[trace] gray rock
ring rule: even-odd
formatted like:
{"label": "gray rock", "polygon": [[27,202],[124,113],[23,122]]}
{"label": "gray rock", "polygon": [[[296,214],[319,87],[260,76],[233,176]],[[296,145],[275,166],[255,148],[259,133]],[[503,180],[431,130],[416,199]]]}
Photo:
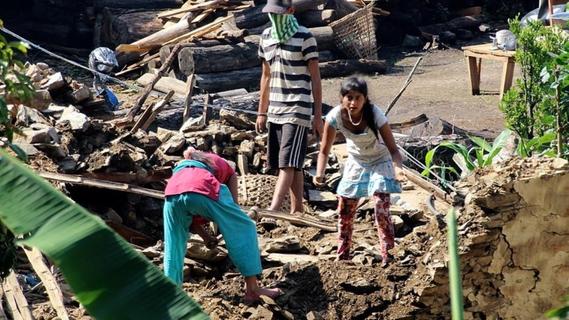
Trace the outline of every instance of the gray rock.
{"label": "gray rock", "polygon": [[245,141],[242,141],[239,147],[239,153],[246,155],[248,159],[252,159],[255,146],[255,144],[253,141],[247,140],[243,140]]}
{"label": "gray rock", "polygon": [[186,143],[186,140],[183,134],[180,133],[173,136],[161,147],[167,155],[168,154],[173,154],[177,152],[182,150]]}
{"label": "gray rock", "polygon": [[273,312],[263,306],[259,305],[249,319],[267,320],[271,320],[274,319],[275,316],[274,316]]}
{"label": "gray rock", "polygon": [[77,167],[77,162],[71,157],[66,157],[66,158],[60,161],[59,162],[59,170],[62,172],[66,173],[75,171]]}
{"label": "gray rock", "polygon": [[309,195],[308,197],[310,202],[322,204],[320,205],[326,205],[335,206],[337,203],[337,198],[335,194],[329,191],[323,191],[311,189],[309,191]]}
{"label": "gray rock", "polygon": [[157,129],[156,135],[160,141],[164,142],[163,143],[168,141],[170,138],[176,134],[177,134],[177,131],[170,130],[159,127]]}
{"label": "gray rock", "polygon": [[405,225],[403,219],[400,217],[396,215],[391,215],[391,219],[393,223],[395,232],[397,232]]}
{"label": "gray rock", "polygon": [[60,72],[53,74],[48,78],[46,82],[42,84],[41,88],[50,91],[57,90],[62,88],[66,86],[67,84],[63,76]]}
{"label": "gray rock", "polygon": [[72,130],[84,131],[88,129],[90,125],[90,119],[84,114],[72,106],[68,106],[63,112],[60,118],[56,123],[61,123],[68,120],[71,126]]}
{"label": "gray rock", "polygon": [[39,123],[43,124],[47,126],[51,126],[52,124],[49,119],[48,119],[38,110],[21,105],[18,109],[17,116],[16,115],[17,123],[15,124],[27,127],[34,123]]}
{"label": "gray rock", "polygon": [[17,146],[21,149],[29,156],[33,156],[38,154],[39,152],[39,150],[32,145],[27,143],[18,143]]}
{"label": "gray rock", "polygon": [[288,236],[282,238],[272,239],[268,240],[265,247],[265,251],[271,253],[290,253],[299,252],[303,248],[298,237],[294,236]]}
{"label": "gray rock", "polygon": [[55,128],[51,127],[47,127],[49,128],[44,128],[36,130],[32,128],[27,128],[22,131],[23,135],[24,136],[16,135],[14,141],[18,143],[18,142],[31,144],[42,143],[59,143],[60,139]]}
{"label": "gray rock", "polygon": [[205,121],[203,115],[194,118],[190,118],[184,123],[180,129],[180,132],[190,132],[202,130],[206,127]]}

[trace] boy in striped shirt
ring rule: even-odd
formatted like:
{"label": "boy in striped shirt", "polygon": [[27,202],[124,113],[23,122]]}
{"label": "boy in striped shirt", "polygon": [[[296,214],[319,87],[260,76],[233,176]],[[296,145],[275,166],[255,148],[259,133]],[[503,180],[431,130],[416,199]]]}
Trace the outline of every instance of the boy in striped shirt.
{"label": "boy in striped shirt", "polygon": [[323,128],[322,115],[322,93],[316,40],[307,28],[299,25],[295,18],[291,0],[268,0],[263,12],[268,13],[272,26],[263,31],[259,46],[259,56],[262,60],[262,75],[260,85],[260,98],[256,128],[259,133],[268,128],[268,160],[270,169],[279,169],[277,184],[269,210],[280,210],[285,194],[290,191],[291,201],[291,213],[303,211],[303,174],[302,169],[306,153],[308,129],[312,126],[314,134],[320,136]]}

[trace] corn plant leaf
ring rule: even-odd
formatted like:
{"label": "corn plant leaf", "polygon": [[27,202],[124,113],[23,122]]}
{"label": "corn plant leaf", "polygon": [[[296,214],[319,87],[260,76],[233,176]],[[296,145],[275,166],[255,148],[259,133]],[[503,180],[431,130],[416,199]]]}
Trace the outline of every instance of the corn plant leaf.
{"label": "corn plant leaf", "polygon": [[497,154],[501,151],[502,147],[497,147],[499,148],[493,148],[491,152],[487,155],[483,162],[482,166],[487,166],[491,165],[494,158]]}
{"label": "corn plant leaf", "polygon": [[430,150],[429,150],[425,156],[425,168],[421,173],[421,175],[426,176],[428,176],[431,169],[433,159],[437,149],[438,149],[438,146],[434,148]]}
{"label": "corn plant leaf", "polygon": [[58,191],[48,183],[0,149],[0,219],[12,232],[24,238],[18,243],[37,248],[49,257],[60,269],[78,299],[95,319],[208,319],[208,317],[188,295],[163,275],[161,271],[140,254],[133,250],[129,244],[104,224],[101,219],[91,214]]}
{"label": "corn plant leaf", "polygon": [[470,171],[474,170],[476,166],[475,165],[470,158],[469,153],[469,152],[465,146],[459,144],[448,142],[444,142],[439,145],[442,147],[450,148],[464,158],[465,162],[466,165],[469,171]]}
{"label": "corn plant leaf", "polygon": [[485,140],[479,137],[473,136],[469,136],[469,139],[485,151],[488,152],[490,152],[492,148],[492,146]]}

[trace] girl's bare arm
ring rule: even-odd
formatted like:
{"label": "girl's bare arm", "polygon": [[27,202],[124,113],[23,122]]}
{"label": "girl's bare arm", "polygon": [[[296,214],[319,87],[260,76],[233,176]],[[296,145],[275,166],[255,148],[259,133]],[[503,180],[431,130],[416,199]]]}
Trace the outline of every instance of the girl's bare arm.
{"label": "girl's bare arm", "polygon": [[322,178],[323,178],[327,163],[329,154],[332,146],[335,139],[336,133],[336,129],[330,126],[328,122],[325,122],[321,144],[317,162],[317,168],[316,173],[315,180],[320,183]]}

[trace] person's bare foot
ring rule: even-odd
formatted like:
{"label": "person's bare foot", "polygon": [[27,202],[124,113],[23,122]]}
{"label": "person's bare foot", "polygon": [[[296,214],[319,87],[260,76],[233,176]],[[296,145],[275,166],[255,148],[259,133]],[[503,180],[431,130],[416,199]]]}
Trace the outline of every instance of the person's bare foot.
{"label": "person's bare foot", "polygon": [[388,266],[393,259],[393,255],[392,257],[389,253],[388,255],[382,256],[381,268],[382,267],[384,268]]}
{"label": "person's bare foot", "polygon": [[258,301],[260,296],[263,295],[273,299],[283,294],[283,292],[281,289],[275,288],[272,289],[259,287],[255,290],[246,293],[244,298],[245,304],[250,304],[255,302]]}

